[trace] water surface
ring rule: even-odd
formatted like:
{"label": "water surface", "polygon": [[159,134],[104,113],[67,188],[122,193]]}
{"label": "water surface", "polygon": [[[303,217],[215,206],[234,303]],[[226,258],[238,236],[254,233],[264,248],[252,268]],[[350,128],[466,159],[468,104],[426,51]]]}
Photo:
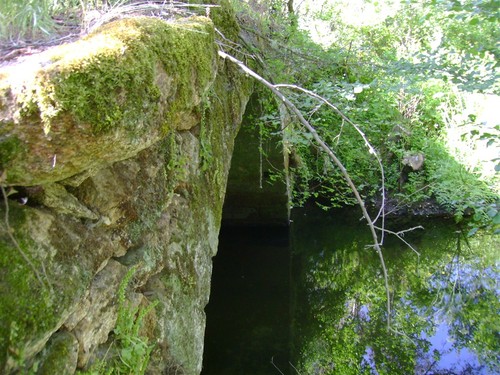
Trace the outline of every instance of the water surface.
{"label": "water surface", "polygon": [[418,226],[425,228],[405,232],[403,237],[415,251],[393,236],[385,236],[383,251],[389,275],[392,305],[390,330],[387,329],[386,295],[382,270],[378,256],[369,246],[370,234],[358,210],[325,212],[319,209],[294,209],[290,232],[283,228],[222,228],[219,251],[214,260],[212,294],[207,310],[207,324],[203,375],[343,374],[400,374],[433,375],[500,374],[500,236],[483,234],[468,238],[466,229],[462,230],[450,220],[417,218],[386,223],[389,230],[399,231]]}
{"label": "water surface", "polygon": [[341,211],[326,213],[317,210],[296,212],[292,231],[293,239],[292,243],[294,266],[292,285],[293,334],[292,341],[294,366],[302,374],[500,374],[500,310],[499,293],[500,277],[499,266],[500,236],[484,235],[467,238],[463,231],[451,221],[414,218],[410,221],[386,223],[391,230],[398,231],[421,225],[425,228],[406,232],[403,237],[420,255],[394,236],[386,237],[383,250],[389,275],[392,304],[390,332],[387,328],[387,310],[382,269],[377,255],[372,248],[367,247],[371,239],[365,223],[355,211]]}
{"label": "water surface", "polygon": [[227,227],[222,228],[219,238],[219,246],[218,253],[214,260],[211,297],[206,309],[207,319],[203,368],[202,375],[272,375],[277,374],[275,366],[283,368],[289,363],[290,302],[290,264],[289,229],[282,227]]}

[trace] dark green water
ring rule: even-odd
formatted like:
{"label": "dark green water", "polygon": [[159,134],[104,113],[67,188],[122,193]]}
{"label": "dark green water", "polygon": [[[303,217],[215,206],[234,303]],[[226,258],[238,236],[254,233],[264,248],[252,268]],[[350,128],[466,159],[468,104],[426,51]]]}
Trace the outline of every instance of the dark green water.
{"label": "dark green water", "polygon": [[221,250],[215,259],[213,293],[207,312],[207,331],[204,374],[303,374],[448,374],[500,374],[500,236],[476,236],[469,239],[450,221],[414,219],[410,222],[388,223],[388,228],[395,231],[421,225],[426,229],[407,232],[404,237],[419,252],[420,256],[394,237],[386,237],[383,250],[390,278],[392,306],[391,331],[387,331],[387,311],[382,271],[378,257],[367,245],[370,241],[369,232],[357,213],[342,211],[326,213],[315,210],[294,210],[289,247],[287,231],[272,229],[237,234],[234,230],[224,231],[221,236]]}
{"label": "dark green water", "polygon": [[220,234],[218,253],[214,260],[211,298],[206,310],[207,316],[203,375],[258,375],[277,374],[271,360],[279,367],[287,366],[289,361],[290,325],[290,263],[289,230],[283,227],[271,228],[249,227],[245,228],[223,227]]}

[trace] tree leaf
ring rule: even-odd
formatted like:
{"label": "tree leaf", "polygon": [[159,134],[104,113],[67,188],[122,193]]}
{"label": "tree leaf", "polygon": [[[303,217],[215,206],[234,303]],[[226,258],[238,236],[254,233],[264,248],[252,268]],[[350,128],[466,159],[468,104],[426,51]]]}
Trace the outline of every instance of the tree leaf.
{"label": "tree leaf", "polygon": [[472,228],[468,233],[467,236],[470,237],[474,235],[479,229],[478,227],[476,227]]}

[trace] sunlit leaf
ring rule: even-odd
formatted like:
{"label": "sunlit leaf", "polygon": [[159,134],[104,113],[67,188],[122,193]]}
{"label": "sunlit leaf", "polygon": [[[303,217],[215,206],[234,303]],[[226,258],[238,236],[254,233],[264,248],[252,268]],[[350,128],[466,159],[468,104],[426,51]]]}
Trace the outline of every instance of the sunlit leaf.
{"label": "sunlit leaf", "polygon": [[477,231],[480,229],[477,227],[475,227],[470,230],[469,231],[467,234],[468,237],[470,237],[477,233]]}

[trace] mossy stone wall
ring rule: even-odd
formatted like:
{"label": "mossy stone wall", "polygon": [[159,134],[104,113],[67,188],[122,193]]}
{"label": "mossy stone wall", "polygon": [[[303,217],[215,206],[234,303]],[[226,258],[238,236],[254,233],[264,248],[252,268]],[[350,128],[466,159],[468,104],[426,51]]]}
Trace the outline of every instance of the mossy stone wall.
{"label": "mossy stone wall", "polygon": [[253,95],[248,105],[243,120],[241,128],[235,141],[235,149],[233,154],[223,214],[223,222],[228,225],[252,225],[285,226],[289,225],[290,202],[287,184],[286,166],[280,129],[268,129],[264,131],[255,123],[262,114],[257,95]]}
{"label": "mossy stone wall", "polygon": [[[116,21],[80,41],[52,49],[28,59],[23,63],[2,68],[0,74],[0,171],[2,188],[10,197],[0,208],[0,373],[71,373],[100,366],[124,367],[124,342],[116,331],[117,318],[124,304],[138,313],[129,317],[133,321],[145,310],[138,338],[152,347],[148,371],[153,374],[198,374],[201,370],[205,316],[204,308],[209,298],[212,256],[216,253],[226,185],[234,143],[252,87],[251,82],[234,67],[217,58],[213,23],[205,16],[169,23],[157,19],[141,18]],[[135,272],[124,286],[124,280],[132,268]],[[117,292],[125,287],[125,302]]]}

